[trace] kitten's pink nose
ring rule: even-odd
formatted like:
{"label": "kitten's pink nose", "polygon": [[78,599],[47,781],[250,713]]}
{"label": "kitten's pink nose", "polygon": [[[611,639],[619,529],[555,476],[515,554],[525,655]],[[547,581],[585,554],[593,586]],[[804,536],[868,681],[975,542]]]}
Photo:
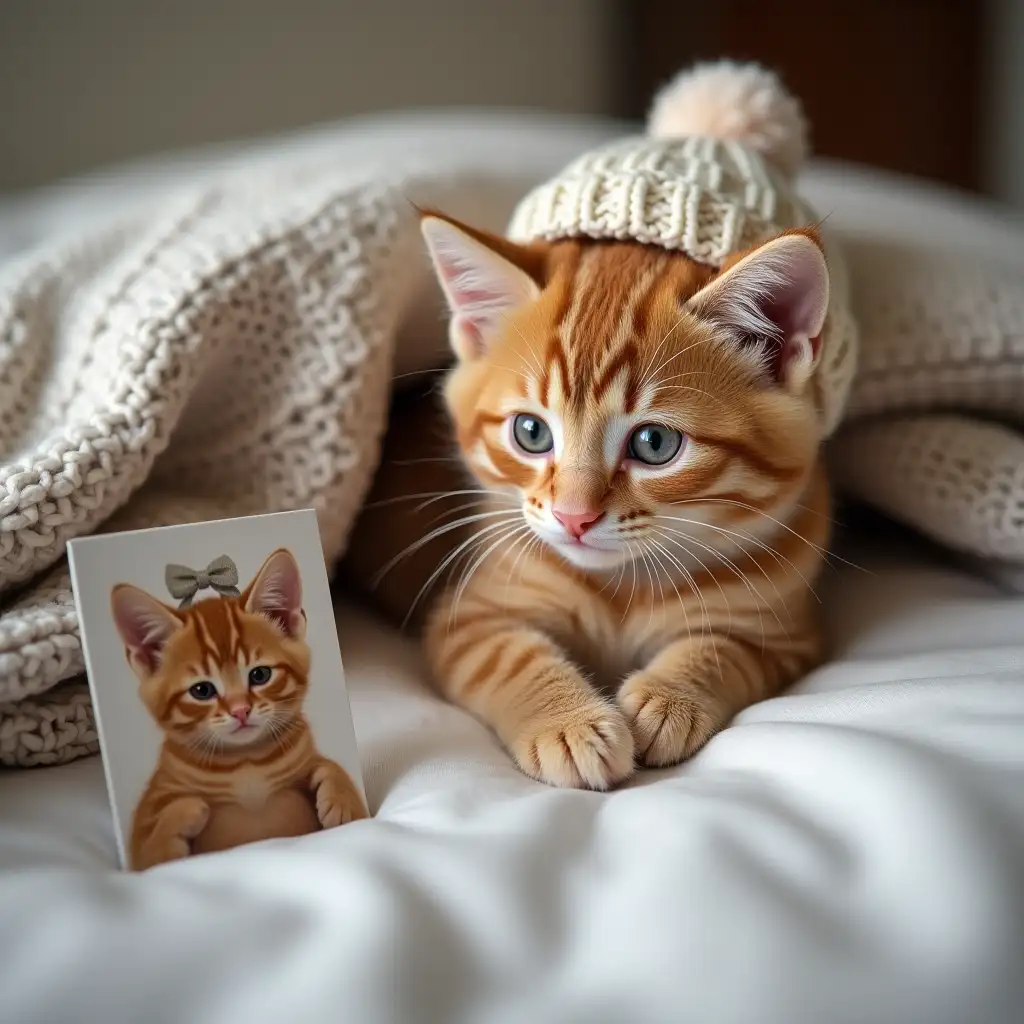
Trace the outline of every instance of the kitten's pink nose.
{"label": "kitten's pink nose", "polygon": [[551,513],[563,526],[568,533],[575,539],[579,539],[603,517],[604,513],[600,511],[589,511],[581,513],[569,513],[553,508]]}
{"label": "kitten's pink nose", "polygon": [[237,720],[240,725],[244,726],[248,723],[248,718],[251,712],[251,706],[247,705],[241,705],[230,710],[231,716]]}

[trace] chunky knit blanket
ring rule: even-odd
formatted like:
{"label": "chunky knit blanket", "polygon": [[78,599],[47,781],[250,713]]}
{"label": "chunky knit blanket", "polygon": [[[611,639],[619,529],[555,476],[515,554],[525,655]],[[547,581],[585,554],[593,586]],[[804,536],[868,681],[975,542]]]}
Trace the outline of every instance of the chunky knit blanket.
{"label": "chunky knit blanket", "polygon": [[[318,511],[325,556],[337,560],[374,471],[393,379],[439,366],[445,355],[443,323],[410,200],[500,231],[519,196],[605,136],[607,129],[509,119],[498,123],[469,119],[425,123],[377,122],[216,160],[191,172],[188,191],[150,190],[125,199],[122,209],[59,240],[48,240],[0,266],[0,644],[0,764],[54,764],[97,750],[65,553],[67,541],[85,534],[309,507]],[[997,560],[1010,572],[1024,561],[1024,442],[1005,425],[1024,413],[1024,286],[1000,264],[961,266],[926,246],[894,251],[863,237],[848,248],[851,283],[862,339],[861,370],[847,404],[850,425],[835,442],[835,473],[848,490],[964,552]]]}

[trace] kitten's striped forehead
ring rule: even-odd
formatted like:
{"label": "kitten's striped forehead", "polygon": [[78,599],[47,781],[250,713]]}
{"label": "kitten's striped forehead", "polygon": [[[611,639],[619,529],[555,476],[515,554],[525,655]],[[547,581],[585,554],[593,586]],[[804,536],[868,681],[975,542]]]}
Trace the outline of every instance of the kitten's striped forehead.
{"label": "kitten's striped forehead", "polygon": [[[655,248],[637,245],[568,242],[554,247],[555,269],[549,289],[554,306],[540,366],[535,366],[539,401],[545,406],[577,407],[609,400],[627,413],[635,409],[646,374],[655,368],[654,361],[660,358],[651,329],[677,313],[682,303],[713,277],[714,271]],[[669,320],[668,333],[677,325]]]}
{"label": "kitten's striped forehead", "polygon": [[241,604],[235,600],[212,599],[200,601],[192,607],[189,618],[197,648],[196,658],[206,672],[212,672],[218,667],[241,666],[251,654],[251,643],[247,644]]}

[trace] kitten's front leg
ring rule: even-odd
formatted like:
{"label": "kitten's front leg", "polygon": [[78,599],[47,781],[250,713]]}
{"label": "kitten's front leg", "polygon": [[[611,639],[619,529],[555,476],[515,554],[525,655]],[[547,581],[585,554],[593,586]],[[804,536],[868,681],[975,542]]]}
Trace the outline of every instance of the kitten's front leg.
{"label": "kitten's front leg", "polygon": [[429,621],[425,638],[427,654],[437,686],[448,699],[466,708],[492,728],[523,772],[551,785],[606,790],[633,772],[633,740],[627,723],[619,709],[595,691],[581,673],[546,634],[493,607],[465,608],[452,625],[447,602],[442,602]]}
{"label": "kitten's front leg", "polygon": [[368,811],[359,792],[346,770],[330,759],[321,755],[310,777],[310,786],[315,798],[317,815],[321,825],[325,829],[334,827],[368,817]]}
{"label": "kitten's front leg", "polygon": [[150,811],[145,804],[145,796],[136,814],[136,823],[133,829],[131,865],[134,870],[144,870],[162,863],[187,857],[191,852],[191,842],[199,836],[209,821],[210,805],[198,796],[182,796],[171,800],[157,811]]}
{"label": "kitten's front leg", "polygon": [[787,639],[785,652],[714,633],[673,642],[660,651],[645,668],[630,675],[619,690],[618,701],[630,723],[640,759],[646,766],[665,766],[684,760],[697,751],[740,710],[772,695],[811,667],[818,653],[817,635],[809,631],[805,637]]}

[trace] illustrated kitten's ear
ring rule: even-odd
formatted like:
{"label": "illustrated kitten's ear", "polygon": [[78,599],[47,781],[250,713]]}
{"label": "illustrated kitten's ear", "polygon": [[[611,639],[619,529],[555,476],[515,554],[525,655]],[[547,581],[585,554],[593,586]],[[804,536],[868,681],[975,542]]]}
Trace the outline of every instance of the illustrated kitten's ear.
{"label": "illustrated kitten's ear", "polygon": [[304,638],[306,627],[306,617],[302,607],[302,589],[300,571],[293,555],[282,547],[269,556],[243,596],[244,605],[247,611],[265,615],[277,624],[287,635],[299,639]]}
{"label": "illustrated kitten's ear", "polygon": [[741,259],[689,300],[686,309],[732,335],[736,343],[760,362],[775,381],[794,391],[802,390],[814,367],[820,350],[820,339],[829,301],[829,277],[825,259],[816,235],[801,232],[785,234],[766,243]]}
{"label": "illustrated kitten's ear", "polygon": [[156,671],[160,664],[164,647],[174,632],[183,626],[183,620],[177,613],[143,590],[128,584],[120,584],[114,588],[111,594],[111,609],[115,625],[125,645],[128,661],[137,675],[147,676]]}
{"label": "illustrated kitten's ear", "polygon": [[530,251],[499,238],[465,228],[439,216],[427,214],[421,219],[421,229],[452,315],[449,327],[450,342],[459,360],[478,359],[485,351],[496,329],[500,329],[505,316],[517,308],[536,299],[540,292],[537,282],[520,264],[530,262]]}

